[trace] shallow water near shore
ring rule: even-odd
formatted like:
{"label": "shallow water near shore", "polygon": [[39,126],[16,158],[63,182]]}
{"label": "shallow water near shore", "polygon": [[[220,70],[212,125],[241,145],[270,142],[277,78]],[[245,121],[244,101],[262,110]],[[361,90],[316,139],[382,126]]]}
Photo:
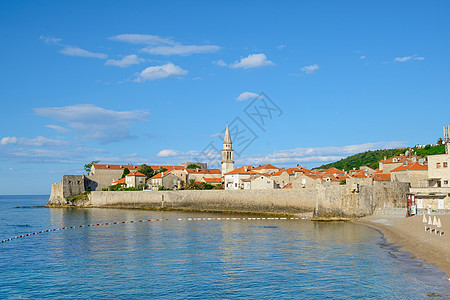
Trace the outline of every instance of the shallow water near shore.
{"label": "shallow water near shore", "polygon": [[49,196],[0,196],[0,240],[24,234],[49,229],[109,222],[168,219],[164,221],[142,222],[61,230],[13,240],[0,244],[0,296],[14,299],[61,298],[75,299],[86,298],[245,298],[315,298],[422,299],[435,292],[445,298],[450,298],[450,284],[444,272],[418,259],[411,259],[411,254],[400,251],[394,246],[387,244],[379,232],[365,226],[348,222],[329,222],[323,223],[301,220],[177,220],[186,218],[209,217],[233,217],[225,214],[150,211],[144,210],[44,208]]}

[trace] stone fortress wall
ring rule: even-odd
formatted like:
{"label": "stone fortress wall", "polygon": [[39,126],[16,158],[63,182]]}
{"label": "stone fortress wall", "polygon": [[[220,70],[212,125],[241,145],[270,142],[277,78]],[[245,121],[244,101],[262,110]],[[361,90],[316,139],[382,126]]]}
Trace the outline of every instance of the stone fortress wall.
{"label": "stone fortress wall", "polygon": [[[89,201],[78,205],[86,207],[114,207],[186,210],[218,212],[265,213],[294,215],[305,212],[314,212],[314,216],[320,218],[355,218],[374,214],[378,209],[406,202],[406,195],[409,191],[409,184],[399,183],[386,183],[369,186],[361,185],[326,185],[301,189],[271,190],[193,190],[171,191],[94,191],[89,194]],[[48,205],[61,205],[61,202],[53,202],[51,197]]]}

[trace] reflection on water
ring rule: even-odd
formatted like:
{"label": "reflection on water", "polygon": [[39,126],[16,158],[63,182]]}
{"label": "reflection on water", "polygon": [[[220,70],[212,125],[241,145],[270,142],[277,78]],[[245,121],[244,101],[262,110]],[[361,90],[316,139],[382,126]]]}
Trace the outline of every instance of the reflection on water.
{"label": "reflection on water", "polygon": [[[169,219],[163,222],[149,222],[78,228],[44,234],[10,242],[0,245],[0,268],[7,271],[0,272],[0,292],[3,297],[21,298],[139,298],[233,298],[240,297],[261,298],[387,298],[409,299],[424,298],[430,291],[449,297],[449,284],[443,272],[385,244],[379,233],[364,226],[343,222],[321,223],[299,220],[178,221],[182,217],[214,217],[223,215],[215,214],[107,209],[13,209],[14,206],[42,204],[43,197],[15,198],[0,198],[0,225],[1,238],[44,229],[128,220]],[[30,228],[17,226],[21,224],[29,224]]]}

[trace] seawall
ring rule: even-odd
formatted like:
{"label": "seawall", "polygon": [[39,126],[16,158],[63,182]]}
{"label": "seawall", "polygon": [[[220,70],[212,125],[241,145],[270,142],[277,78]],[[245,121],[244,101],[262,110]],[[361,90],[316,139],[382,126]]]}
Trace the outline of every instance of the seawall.
{"label": "seawall", "polygon": [[[272,190],[239,190],[235,191],[215,190],[149,191],[92,191],[89,195],[89,201],[74,204],[85,207],[117,207],[180,210],[233,212],[252,213],[266,213],[294,215],[306,212],[314,212],[314,216],[320,218],[356,218],[374,214],[375,210],[405,202],[409,188],[407,184],[395,183],[388,183],[369,186],[359,186],[356,190],[354,186],[338,185],[331,185],[300,189]],[[48,205],[61,206],[60,202],[52,202],[52,196]]]}

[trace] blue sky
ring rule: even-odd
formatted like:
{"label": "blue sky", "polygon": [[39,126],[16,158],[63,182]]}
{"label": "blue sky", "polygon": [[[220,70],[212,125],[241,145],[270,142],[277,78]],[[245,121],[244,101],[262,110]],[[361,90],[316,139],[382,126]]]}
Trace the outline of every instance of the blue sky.
{"label": "blue sky", "polygon": [[[221,147],[220,136],[227,122],[247,128],[247,136],[239,146],[235,143],[237,165],[271,163],[280,166],[315,166],[366,150],[436,142],[442,135],[442,126],[449,123],[450,66],[450,3],[444,1],[254,1],[1,1],[0,6],[0,79],[1,85],[0,194],[49,194],[51,182],[60,181],[62,174],[80,174],[85,163],[96,160],[106,163],[176,164],[198,158],[209,161],[206,149]],[[258,107],[265,125],[258,124],[262,119],[252,114]],[[264,103],[278,109],[264,112]]]}

